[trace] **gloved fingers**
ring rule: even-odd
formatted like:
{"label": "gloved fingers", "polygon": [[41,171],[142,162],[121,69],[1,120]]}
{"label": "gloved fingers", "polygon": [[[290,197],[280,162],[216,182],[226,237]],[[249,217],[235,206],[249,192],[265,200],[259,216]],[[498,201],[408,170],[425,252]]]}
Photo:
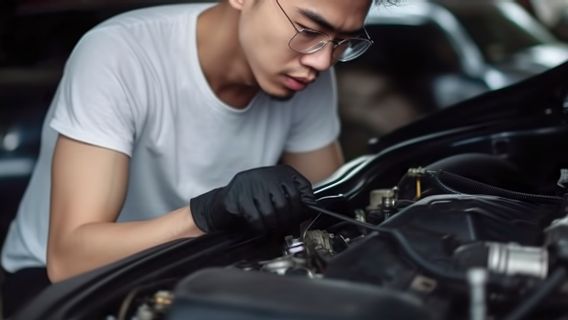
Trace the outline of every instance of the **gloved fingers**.
{"label": "gloved fingers", "polygon": [[302,176],[295,176],[294,178],[294,182],[298,191],[299,191],[300,195],[301,201],[306,204],[314,204],[315,202],[315,196],[313,192],[312,184],[305,178]]}
{"label": "gloved fingers", "polygon": [[303,207],[300,195],[294,183],[287,184],[281,184],[281,190],[286,199],[287,206],[286,208],[286,212],[284,212],[288,224],[293,223],[299,223],[302,219],[302,215]]}
{"label": "gloved fingers", "polygon": [[275,189],[272,194],[272,199],[274,204],[276,220],[279,228],[287,228],[292,225],[298,222],[297,218],[294,211],[294,203],[299,203],[299,198],[297,192],[295,198],[291,197],[288,192],[288,189],[284,183]]}
{"label": "gloved fingers", "polygon": [[265,230],[277,230],[278,222],[276,217],[277,213],[275,209],[271,198],[271,194],[263,194],[262,197],[255,197],[254,201],[258,211],[260,214],[259,218],[262,222]]}
{"label": "gloved fingers", "polygon": [[278,186],[279,190],[285,198],[288,203],[290,203],[300,201],[300,192],[298,189],[294,180],[290,180],[290,181],[281,182]]}
{"label": "gloved fingers", "polygon": [[259,211],[254,198],[247,198],[249,197],[239,200],[239,210],[243,219],[247,222],[245,223],[256,232],[261,233],[265,231],[264,221],[262,215]]}
{"label": "gloved fingers", "polygon": [[283,229],[298,223],[303,220],[305,211],[305,204],[311,204],[315,203],[311,182],[293,168],[289,166],[275,166],[253,169],[238,173],[224,189],[225,193],[223,204],[226,213],[241,221],[245,222],[253,229],[258,232]]}
{"label": "gloved fingers", "polygon": [[277,212],[287,212],[290,208],[290,203],[293,199],[298,197],[298,193],[294,190],[288,191],[289,187],[286,186],[286,184],[279,184],[271,187],[271,199]]}

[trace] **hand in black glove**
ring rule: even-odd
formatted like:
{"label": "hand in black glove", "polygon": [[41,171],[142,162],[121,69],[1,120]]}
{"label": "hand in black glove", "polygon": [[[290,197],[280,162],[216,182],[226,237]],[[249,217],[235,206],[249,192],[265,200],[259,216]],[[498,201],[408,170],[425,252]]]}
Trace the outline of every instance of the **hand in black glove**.
{"label": "hand in black glove", "polygon": [[217,231],[237,230],[244,225],[252,228],[254,232],[263,233],[274,231],[285,230],[291,226],[303,220],[304,203],[314,203],[315,200],[310,182],[298,172],[290,166],[282,165],[248,170],[238,173],[227,186],[213,190],[191,199],[190,204],[191,212],[196,225],[203,231],[207,233]]}

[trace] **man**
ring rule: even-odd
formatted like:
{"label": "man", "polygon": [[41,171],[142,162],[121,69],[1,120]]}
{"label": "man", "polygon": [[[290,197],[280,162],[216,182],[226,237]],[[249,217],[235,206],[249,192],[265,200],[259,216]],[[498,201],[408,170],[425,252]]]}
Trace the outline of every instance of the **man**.
{"label": "man", "polygon": [[[64,74],[46,118],[39,160],[15,220],[11,226],[2,255],[2,265],[6,272],[4,297],[20,303],[49,282],[59,281],[165,242],[184,237],[195,237],[208,232],[250,230],[263,233],[277,232],[299,223],[303,218],[303,204],[314,201],[310,183],[322,180],[342,164],[343,159],[336,139],[339,131],[333,72],[328,69],[336,62],[351,60],[363,53],[371,43],[362,25],[372,0],[226,0],[216,4],[189,4],[157,7],[133,11],[108,20],[87,33],[77,45],[67,63]],[[35,279],[36,289],[17,290],[29,279]]]}

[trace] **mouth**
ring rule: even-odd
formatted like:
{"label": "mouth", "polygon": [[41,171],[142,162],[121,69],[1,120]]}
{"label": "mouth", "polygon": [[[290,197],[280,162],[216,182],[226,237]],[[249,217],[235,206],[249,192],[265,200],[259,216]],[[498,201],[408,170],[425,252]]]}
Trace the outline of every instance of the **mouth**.
{"label": "mouth", "polygon": [[294,77],[286,75],[284,78],[284,82],[285,86],[291,90],[296,91],[300,91],[307,87],[312,81],[313,83],[313,79]]}

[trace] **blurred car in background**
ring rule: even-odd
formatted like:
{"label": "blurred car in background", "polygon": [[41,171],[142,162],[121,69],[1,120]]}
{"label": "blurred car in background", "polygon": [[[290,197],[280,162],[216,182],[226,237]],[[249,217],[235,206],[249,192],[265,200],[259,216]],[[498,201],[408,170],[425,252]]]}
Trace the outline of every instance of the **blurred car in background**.
{"label": "blurred car in background", "polygon": [[568,41],[568,0],[516,0],[540,21],[559,39],[565,42]]}
{"label": "blurred car in background", "polygon": [[568,42],[568,5],[567,7],[562,9],[560,15],[559,19],[555,25],[554,25],[550,28],[553,33],[561,40],[565,42]]}
{"label": "blurred car in background", "polygon": [[336,65],[340,94],[340,109],[344,126],[343,145],[348,158],[364,153],[368,138],[381,136],[428,113],[451,105],[477,95],[509,85],[558,65],[568,60],[568,45],[558,40],[520,5],[512,0],[434,0],[430,1],[406,0],[395,6],[380,7],[371,10],[366,23],[368,31],[375,43],[362,57],[348,64]]}

